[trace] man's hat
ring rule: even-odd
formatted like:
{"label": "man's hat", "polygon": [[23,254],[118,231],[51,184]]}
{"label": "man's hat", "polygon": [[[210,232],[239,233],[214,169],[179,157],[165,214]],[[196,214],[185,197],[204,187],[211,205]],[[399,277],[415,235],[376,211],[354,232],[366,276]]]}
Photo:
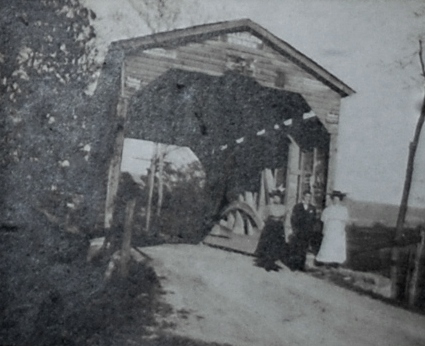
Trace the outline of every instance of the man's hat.
{"label": "man's hat", "polygon": [[331,195],[329,196],[333,198],[334,197],[338,197],[343,198],[348,195],[347,194],[342,192],[338,190],[333,190],[332,192],[327,195]]}

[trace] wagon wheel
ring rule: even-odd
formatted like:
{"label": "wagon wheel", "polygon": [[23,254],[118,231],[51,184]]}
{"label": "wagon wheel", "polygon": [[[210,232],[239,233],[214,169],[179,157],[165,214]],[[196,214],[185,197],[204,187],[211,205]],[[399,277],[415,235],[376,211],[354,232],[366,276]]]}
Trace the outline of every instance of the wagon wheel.
{"label": "wagon wheel", "polygon": [[231,232],[236,234],[247,235],[251,235],[256,234],[264,228],[264,223],[259,214],[252,206],[245,202],[235,201],[228,206],[221,212],[220,229],[223,229],[227,232]]}

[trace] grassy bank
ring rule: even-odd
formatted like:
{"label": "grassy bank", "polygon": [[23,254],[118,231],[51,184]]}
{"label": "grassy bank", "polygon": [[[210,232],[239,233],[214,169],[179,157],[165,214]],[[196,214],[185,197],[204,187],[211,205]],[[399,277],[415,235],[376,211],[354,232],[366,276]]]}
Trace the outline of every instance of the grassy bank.
{"label": "grassy bank", "polygon": [[[355,225],[348,227],[347,232],[348,259],[347,266],[354,270],[373,272],[378,272],[383,275],[389,277],[391,262],[391,250],[394,244],[395,231],[395,227],[390,227],[380,224],[376,224],[368,227]],[[404,234],[405,244],[411,243],[414,244],[420,242],[420,227],[405,229]]]}

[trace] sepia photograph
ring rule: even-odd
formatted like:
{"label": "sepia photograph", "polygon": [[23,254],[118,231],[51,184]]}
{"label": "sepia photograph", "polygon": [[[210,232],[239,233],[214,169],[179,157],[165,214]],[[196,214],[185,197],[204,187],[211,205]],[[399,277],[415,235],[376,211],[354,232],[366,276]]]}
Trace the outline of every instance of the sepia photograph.
{"label": "sepia photograph", "polygon": [[0,346],[250,346],[425,346],[425,102],[425,2],[421,0],[179,0],[0,0]]}

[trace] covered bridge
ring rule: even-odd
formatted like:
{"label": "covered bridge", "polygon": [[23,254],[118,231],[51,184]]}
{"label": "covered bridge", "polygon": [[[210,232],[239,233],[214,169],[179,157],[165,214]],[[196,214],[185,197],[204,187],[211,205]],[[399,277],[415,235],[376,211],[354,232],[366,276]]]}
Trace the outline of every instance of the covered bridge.
{"label": "covered bridge", "polygon": [[[257,205],[268,174],[276,185],[265,189],[280,187],[285,189],[285,203],[289,209],[299,200],[303,190],[312,189],[315,204],[321,209],[326,191],[333,188],[335,174],[339,116],[341,99],[355,92],[340,80],[291,46],[249,19],[243,19],[198,26],[115,42],[111,45],[100,83],[106,83],[115,90],[110,119],[119,124],[116,134],[112,160],[109,167],[104,221],[106,229],[111,227],[119,184],[124,142],[129,138],[186,147],[192,150],[204,167],[211,206],[211,217],[218,214],[226,205],[239,198]],[[115,72],[107,74],[113,60]]]}

